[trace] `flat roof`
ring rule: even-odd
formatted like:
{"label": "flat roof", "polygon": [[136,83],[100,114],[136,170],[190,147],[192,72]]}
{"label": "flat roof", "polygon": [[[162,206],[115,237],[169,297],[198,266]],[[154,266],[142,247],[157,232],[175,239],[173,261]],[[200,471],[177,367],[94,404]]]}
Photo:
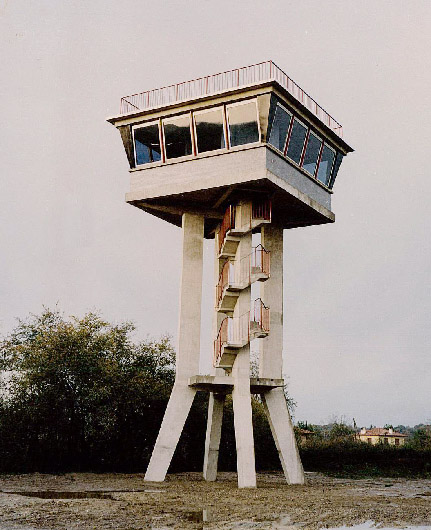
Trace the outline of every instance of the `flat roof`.
{"label": "flat roof", "polygon": [[285,90],[297,101],[321,121],[326,126],[341,138],[343,137],[343,129],[341,124],[320,106],[317,102],[286,74],[271,60],[251,65],[175,84],[122,97],[120,103],[120,115],[125,116],[166,106],[230,92],[252,87],[266,83],[277,84]]}

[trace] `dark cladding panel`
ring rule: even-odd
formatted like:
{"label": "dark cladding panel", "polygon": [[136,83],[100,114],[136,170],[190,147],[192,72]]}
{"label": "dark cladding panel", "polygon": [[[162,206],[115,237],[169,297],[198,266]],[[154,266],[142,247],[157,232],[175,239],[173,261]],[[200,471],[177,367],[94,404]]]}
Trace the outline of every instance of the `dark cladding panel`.
{"label": "dark cladding panel", "polygon": [[129,125],[125,126],[118,127],[121,137],[126,153],[129,162],[130,168],[134,168],[135,164],[134,156],[133,143],[132,138],[131,127]]}

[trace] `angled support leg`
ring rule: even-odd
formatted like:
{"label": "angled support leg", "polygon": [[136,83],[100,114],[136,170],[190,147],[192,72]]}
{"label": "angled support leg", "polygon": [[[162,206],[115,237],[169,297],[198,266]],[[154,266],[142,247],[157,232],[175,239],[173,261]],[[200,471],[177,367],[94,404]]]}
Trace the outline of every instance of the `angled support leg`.
{"label": "angled support leg", "polygon": [[176,363],[176,377],[175,382],[145,477],[145,481],[163,481],[167,472],[195,395],[196,391],[188,386],[188,381],[191,376],[199,373],[200,340],[203,250],[204,216],[185,213],[182,218],[183,238],[182,272],[181,276],[178,348]]}
{"label": "angled support leg", "polygon": [[238,484],[238,488],[252,488],[256,487],[255,459],[251,401],[249,371],[250,362],[249,355],[249,344],[240,350],[242,351],[236,357],[233,368],[233,376],[235,379],[232,395],[237,458]]}
{"label": "angled support leg", "polygon": [[291,418],[288,409],[284,393],[282,388],[276,388],[262,395],[263,402],[269,423],[287,482],[291,484],[304,484],[304,473],[297,446]]}
{"label": "angled support leg", "polygon": [[209,400],[205,448],[203,475],[205,480],[210,481],[215,481],[217,476],[218,460],[223,414],[223,410],[225,399],[225,395],[215,394],[211,392],[210,395]]}
{"label": "angled support leg", "polygon": [[145,477],[144,481],[162,482],[164,480],[184,426],[186,420],[192,404],[196,391],[185,385],[174,385],[157,439]]}
{"label": "angled support leg", "polygon": [[[271,278],[263,283],[261,289],[261,295],[265,303],[270,306],[270,331],[269,336],[261,340],[259,366],[259,377],[282,378],[283,353],[283,228],[269,223],[262,228],[261,237],[262,243],[266,249],[271,251]],[[294,434],[292,423],[283,390],[278,388],[263,394],[263,401],[270,426],[287,482],[293,484],[304,484],[304,474]]]}

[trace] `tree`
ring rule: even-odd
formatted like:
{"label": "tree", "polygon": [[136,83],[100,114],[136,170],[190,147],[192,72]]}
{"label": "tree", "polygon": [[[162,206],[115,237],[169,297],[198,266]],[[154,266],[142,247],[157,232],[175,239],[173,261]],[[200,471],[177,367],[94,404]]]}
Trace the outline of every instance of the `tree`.
{"label": "tree", "polygon": [[40,316],[33,315],[25,321],[21,321],[11,334],[0,342],[1,368],[12,374],[2,395],[0,425],[0,469],[52,471],[72,469],[143,469],[150,455],[173,383],[175,355],[167,337],[157,341],[147,340],[135,345],[129,337],[134,327],[129,323],[111,325],[92,312],[80,319],[73,317],[67,321],[59,311],[45,309]]}

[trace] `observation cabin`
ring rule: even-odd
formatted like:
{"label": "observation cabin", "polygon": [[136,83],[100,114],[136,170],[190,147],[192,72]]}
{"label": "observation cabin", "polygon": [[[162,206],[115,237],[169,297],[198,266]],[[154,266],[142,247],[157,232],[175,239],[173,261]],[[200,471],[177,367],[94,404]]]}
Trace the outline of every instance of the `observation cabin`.
{"label": "observation cabin", "polygon": [[[353,150],[344,140],[342,126],[278,67],[271,60],[261,63],[121,98],[120,115],[107,119],[119,130],[130,167],[130,188],[126,195],[126,202],[182,229],[182,263],[179,312],[179,325],[175,383],[145,477],[145,481],[163,481],[197,391],[210,392],[204,458],[204,479],[216,481],[225,394],[232,394],[239,487],[256,487],[251,393],[260,393],[287,483],[304,484],[304,474],[283,389],[283,229],[335,222],[331,207],[332,191],[343,157]],[[200,374],[200,343],[204,238],[214,238],[214,306],[212,324],[212,350],[205,354],[214,361],[211,374]],[[259,343],[258,375],[250,373],[250,344],[254,339]],[[252,300],[252,285],[259,283],[259,298]]]}
{"label": "observation cabin", "polygon": [[265,194],[271,199],[273,220],[287,228],[334,222],[335,217],[331,210],[331,194],[343,157],[353,149],[343,140],[343,127],[278,67],[271,61],[257,64],[121,98],[120,114],[107,120],[119,129],[130,167],[130,190],[126,196],[127,202],[180,227],[183,212],[199,212],[205,216],[205,238],[212,238],[227,206],[244,197]]}

